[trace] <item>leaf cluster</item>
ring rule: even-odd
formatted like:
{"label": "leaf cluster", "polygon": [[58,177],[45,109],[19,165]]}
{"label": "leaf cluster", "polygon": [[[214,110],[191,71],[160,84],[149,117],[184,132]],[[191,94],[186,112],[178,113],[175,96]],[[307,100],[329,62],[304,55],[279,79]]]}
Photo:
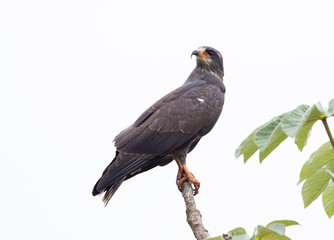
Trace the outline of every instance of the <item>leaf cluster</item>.
{"label": "leaf cluster", "polygon": [[246,230],[243,228],[239,227],[232,230],[222,236],[206,239],[209,240],[228,240],[226,239],[233,240],[289,240],[290,238],[286,236],[285,235],[285,230],[286,226],[299,225],[299,223],[295,221],[289,220],[279,220],[271,222],[265,226],[259,225],[256,228],[251,238],[248,236]]}
{"label": "leaf cluster", "polygon": [[308,206],[322,194],[322,200],[326,212],[329,218],[334,215],[334,164],[334,141],[327,123],[327,118],[334,116],[334,99],[329,102],[328,109],[324,109],[320,103],[314,104],[313,106],[301,105],[295,109],[272,119],[268,122],[253,131],[240,145],[236,150],[235,155],[237,158],[243,154],[245,164],[249,158],[259,149],[259,158],[261,162],[288,137],[294,138],[294,141],[301,152],[304,148],[311,133],[312,128],[315,122],[319,120],[323,122],[326,131],[330,141],[325,143],[317,150],[316,150],[304,164],[300,173],[300,178],[298,183],[305,181],[302,188],[302,193],[304,204],[304,208]]}

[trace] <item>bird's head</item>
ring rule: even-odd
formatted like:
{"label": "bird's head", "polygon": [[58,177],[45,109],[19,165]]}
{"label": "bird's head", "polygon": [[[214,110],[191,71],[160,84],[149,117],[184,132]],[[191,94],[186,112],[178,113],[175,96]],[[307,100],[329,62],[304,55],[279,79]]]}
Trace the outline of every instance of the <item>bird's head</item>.
{"label": "bird's head", "polygon": [[219,77],[223,77],[224,75],[223,59],[222,56],[219,51],[211,47],[205,46],[203,46],[198,48],[198,49],[193,51],[191,56],[194,55],[196,56],[197,63],[196,67],[201,69],[201,70],[209,72],[209,73],[218,75]]}

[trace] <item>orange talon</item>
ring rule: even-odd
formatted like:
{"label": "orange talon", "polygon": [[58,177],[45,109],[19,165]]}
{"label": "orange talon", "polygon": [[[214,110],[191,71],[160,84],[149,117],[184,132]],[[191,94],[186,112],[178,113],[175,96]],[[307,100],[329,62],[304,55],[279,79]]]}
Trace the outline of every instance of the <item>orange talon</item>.
{"label": "orange talon", "polygon": [[181,162],[179,156],[173,153],[171,155],[176,162],[178,166],[178,171],[177,176],[176,183],[180,192],[182,192],[181,188],[183,183],[188,180],[190,183],[191,184],[194,186],[193,193],[195,195],[199,193],[200,183],[199,181],[195,179],[194,175],[189,171],[186,165]]}
{"label": "orange talon", "polygon": [[184,176],[180,179],[179,178],[180,169],[179,167],[178,178],[177,185],[179,188],[180,189],[183,183],[184,182],[188,180],[190,183],[194,185],[194,195],[198,194],[199,192],[200,183],[199,181],[195,179],[194,175],[189,171],[186,165],[182,165],[183,169]]}

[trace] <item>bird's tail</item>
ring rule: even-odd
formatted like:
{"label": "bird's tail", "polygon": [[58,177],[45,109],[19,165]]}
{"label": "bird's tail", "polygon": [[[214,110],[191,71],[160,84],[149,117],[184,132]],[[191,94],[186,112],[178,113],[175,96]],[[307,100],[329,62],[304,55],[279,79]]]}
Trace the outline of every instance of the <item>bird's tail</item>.
{"label": "bird's tail", "polygon": [[103,201],[105,205],[106,206],[111,198],[123,182],[126,177],[124,177],[115,182],[111,183],[113,184],[111,185],[106,188],[101,188],[100,183],[103,177],[106,175],[109,168],[114,162],[116,159],[118,154],[116,151],[116,155],[112,162],[109,164],[103,172],[101,177],[96,183],[94,186],[92,193],[93,197],[94,196],[104,193],[102,192],[105,192],[103,199]]}
{"label": "bird's tail", "polygon": [[106,206],[109,202],[111,198],[117,190],[121,185],[126,178],[126,177],[125,175],[122,179],[115,183],[105,192],[103,197],[102,199],[105,205]]}
{"label": "bird's tail", "polygon": [[149,159],[142,158],[135,155],[130,155],[126,156],[123,162],[119,163],[117,158],[122,158],[123,155],[117,151],[115,157],[111,163],[107,167],[103,172],[101,178],[97,182],[94,187],[92,193],[93,196],[104,193],[103,202],[107,205],[109,201],[114,194],[124,181],[132,177],[141,172],[142,172],[142,168],[146,168],[145,167],[149,161]]}
{"label": "bird's tail", "polygon": [[104,191],[104,195],[102,199],[105,205],[106,206],[109,202],[111,198],[115,193],[117,190],[121,185],[126,178],[126,176],[121,179],[113,184],[110,188],[100,191],[97,190],[97,186],[99,182],[96,183],[93,189],[93,193],[92,191],[93,196],[95,196],[103,193]]}

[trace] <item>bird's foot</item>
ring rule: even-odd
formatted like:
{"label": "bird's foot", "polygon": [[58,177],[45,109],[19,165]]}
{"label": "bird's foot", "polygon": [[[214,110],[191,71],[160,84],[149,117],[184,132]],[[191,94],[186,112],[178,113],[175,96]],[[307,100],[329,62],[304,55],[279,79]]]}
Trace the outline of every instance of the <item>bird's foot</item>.
{"label": "bird's foot", "polygon": [[[182,189],[181,188],[183,183],[188,180],[194,187],[193,188],[193,195],[195,195],[199,193],[200,183],[199,181],[195,179],[194,175],[187,169],[186,164],[185,166],[184,164],[183,169],[180,174],[180,169],[177,176],[177,184],[178,188],[182,193]],[[183,176],[183,177],[180,176],[184,175]]]}

